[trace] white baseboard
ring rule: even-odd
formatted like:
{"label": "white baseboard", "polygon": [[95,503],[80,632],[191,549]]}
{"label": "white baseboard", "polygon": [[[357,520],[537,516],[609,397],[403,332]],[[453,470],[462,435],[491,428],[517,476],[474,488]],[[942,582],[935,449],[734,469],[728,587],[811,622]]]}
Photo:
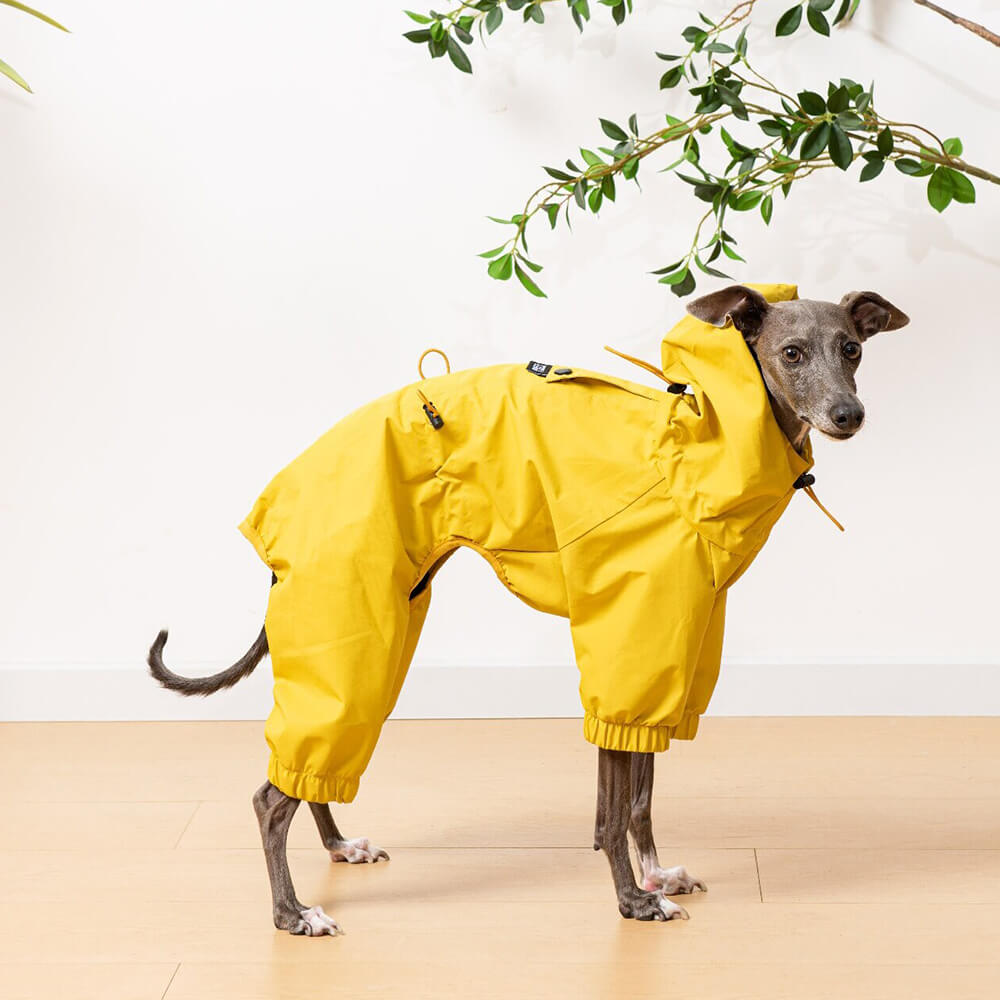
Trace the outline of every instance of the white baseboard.
{"label": "white baseboard", "polygon": [[[849,716],[1000,715],[1000,664],[887,664],[811,665],[725,663],[709,714],[725,716]],[[0,665],[0,721],[219,720],[264,719],[271,706],[271,674],[266,663],[236,688],[205,698],[186,698],[158,688],[145,672],[134,667]],[[458,718],[580,717],[577,668],[565,666],[413,666],[393,717],[410,719]],[[179,667],[180,673],[208,673],[210,668]]]}

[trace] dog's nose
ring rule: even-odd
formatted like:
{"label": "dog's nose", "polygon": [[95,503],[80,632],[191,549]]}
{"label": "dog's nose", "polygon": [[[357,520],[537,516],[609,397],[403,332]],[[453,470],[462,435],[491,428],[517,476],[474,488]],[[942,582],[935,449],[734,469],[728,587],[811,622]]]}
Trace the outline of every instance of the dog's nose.
{"label": "dog's nose", "polygon": [[830,418],[839,430],[852,433],[858,430],[864,421],[864,408],[858,400],[844,400],[835,404],[830,411]]}

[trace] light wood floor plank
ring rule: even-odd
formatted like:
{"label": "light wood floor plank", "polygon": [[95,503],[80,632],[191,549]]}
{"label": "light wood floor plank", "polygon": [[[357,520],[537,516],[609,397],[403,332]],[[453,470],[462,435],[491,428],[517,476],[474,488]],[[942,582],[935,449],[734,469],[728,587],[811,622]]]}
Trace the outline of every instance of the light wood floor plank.
{"label": "light wood floor plank", "polygon": [[[656,761],[663,795],[683,797],[812,796],[820,789],[825,797],[971,798],[996,795],[1000,769],[1000,719],[707,718],[695,742],[678,741]],[[267,755],[261,722],[195,723],[100,723],[0,724],[0,778],[19,801],[246,801],[265,776]],[[418,788],[428,800],[452,786],[464,797],[482,787],[500,794],[513,786],[545,800],[554,780],[570,795],[592,796],[596,769],[595,749],[582,740],[579,720],[493,720],[389,721],[362,785],[362,794],[374,802],[391,801],[392,789]]]}
{"label": "light wood floor plank", "polygon": [[345,833],[370,836],[394,855],[389,865],[330,865],[305,808],[295,819],[290,860],[301,899],[324,906],[348,931],[342,939],[301,939],[273,931],[268,886],[249,797],[264,775],[261,723],[0,725],[0,777],[12,807],[0,814],[0,997],[4,1000],[184,1000],[312,1000],[317,996],[594,998],[683,996],[687,1000],[907,1000],[1000,997],[1000,719],[709,719],[695,744],[677,744],[658,760],[654,815],[662,861],[684,864],[709,882],[711,892],[684,898],[691,921],[644,925],[619,918],[606,861],[591,850],[596,761],[575,720],[391,722],[355,804],[333,809]]}
{"label": "light wood floor plank", "polygon": [[189,802],[128,802],[62,803],[56,802],[19,803],[16,813],[7,810],[0,824],[0,850],[59,850],[71,845],[79,849],[159,847],[175,847],[197,810],[197,804]]}
{"label": "light wood floor plank", "polygon": [[899,903],[923,905],[928,901],[974,904],[1000,902],[1000,850],[897,850],[880,848],[873,850],[758,850],[759,868],[765,902],[849,903]]}
{"label": "light wood floor plank", "polygon": [[484,966],[442,961],[433,957],[412,961],[349,962],[336,967],[323,963],[182,964],[164,1000],[310,1000],[331,995],[341,1000],[406,996],[407,1000],[438,1000],[442,997],[549,1000],[613,1000],[617,998],[682,998],[686,1000],[856,1000],[939,1000],[959,997],[963,1000],[995,1000],[1000,983],[1000,971],[995,967],[960,968],[953,965],[887,966],[835,962],[819,965],[740,963],[658,963],[649,959],[608,965],[578,957],[567,961],[525,962],[514,952],[506,950]]}
{"label": "light wood floor plank", "polygon": [[[755,798],[681,798],[657,788],[653,811],[657,839],[676,848],[880,847],[906,849],[991,849],[997,847],[997,832],[1000,828],[1000,794],[995,798],[933,800],[898,798],[759,797]],[[447,789],[400,789],[393,803],[375,795],[361,797],[349,806],[333,806],[336,822],[349,836],[367,835],[391,852],[394,847],[435,848],[458,847],[587,847],[592,845],[593,794],[572,796],[561,790],[558,799],[522,792],[471,799]],[[260,840],[249,804],[209,801],[201,806],[181,840],[182,848],[251,848]],[[293,822],[289,843],[306,848],[315,843],[315,831],[305,810]]]}
{"label": "light wood floor plank", "polygon": [[0,995],[6,1000],[108,1000],[161,1000],[177,969],[177,963],[140,964],[126,963],[57,963],[37,962],[9,962],[0,966]]}
{"label": "light wood floor plank", "polygon": [[348,933],[338,938],[298,938],[274,932],[267,907],[219,901],[198,903],[165,901],[152,907],[126,898],[67,901],[46,914],[48,933],[26,918],[24,904],[0,903],[0,962],[76,963],[89,962],[153,963],[158,962],[234,963],[272,961],[329,963],[332,972],[352,962],[452,961],[484,968],[511,960],[555,964],[583,959],[609,968],[643,961],[671,965],[714,963],[824,965],[839,956],[861,965],[920,965],[993,966],[990,975],[1000,974],[1000,950],[997,946],[1000,904],[962,905],[928,901],[926,905],[864,905],[719,903],[711,892],[684,899],[692,920],[662,923],[621,920],[609,885],[604,896],[583,902],[560,899],[502,904],[479,899],[472,883],[462,903],[420,897],[411,903],[386,895],[348,903],[318,898],[308,901],[326,906]]}
{"label": "light wood floor plank", "polygon": [[[608,864],[603,855],[590,849],[560,850],[436,850],[400,849],[387,864],[362,865],[332,864],[326,852],[318,845],[310,850],[290,850],[289,861],[300,898],[335,900],[337,905],[368,902],[410,906],[420,902],[439,904],[475,902],[514,903],[563,899],[569,904],[600,900],[614,907]],[[259,847],[253,850],[0,852],[0,902],[31,904],[39,898],[54,904],[89,898],[126,898],[140,905],[158,905],[164,902],[191,902],[191,913],[196,916],[199,903],[226,902],[250,905],[265,918],[270,911],[263,853]],[[753,850],[690,850],[680,860],[709,884],[712,892],[729,902],[759,902],[759,886]]]}

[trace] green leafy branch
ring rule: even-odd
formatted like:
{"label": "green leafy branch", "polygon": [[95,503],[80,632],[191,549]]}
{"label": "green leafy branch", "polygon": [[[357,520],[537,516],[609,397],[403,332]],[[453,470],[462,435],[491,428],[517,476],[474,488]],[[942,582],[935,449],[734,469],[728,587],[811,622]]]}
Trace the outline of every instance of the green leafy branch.
{"label": "green leafy branch", "polygon": [[[474,30],[478,29],[481,40],[485,40],[485,35],[494,33],[504,22],[505,13],[521,12],[523,22],[545,23],[545,5],[557,2],[565,3],[578,29],[582,31],[585,22],[590,20],[591,14],[589,0],[471,0],[443,13],[432,10],[425,14],[406,10],[405,14],[422,27],[405,33],[404,37],[414,43],[427,46],[432,59],[447,55],[455,67],[463,72],[472,73],[472,66],[468,54],[462,47],[474,43]],[[599,5],[610,8],[614,23],[621,24],[632,8],[632,0],[597,0]]]}
{"label": "green leafy branch", "polygon": [[[679,259],[652,272],[678,296],[688,295],[696,286],[696,270],[715,277],[731,277],[712,265],[721,257],[743,262],[727,224],[730,214],[758,210],[764,223],[770,225],[778,194],[787,199],[793,185],[826,168],[847,171],[860,160],[859,182],[875,180],[889,162],[903,175],[927,179],[927,200],[939,213],[953,203],[972,204],[977,196],[970,177],[1000,185],[999,176],[964,160],[959,138],[942,139],[925,126],[892,120],[875,108],[874,83],[867,87],[846,77],[826,83],[825,94],[810,89],[788,94],[753,68],[747,57],[746,21],[758,0],[744,0],[717,22],[700,13],[700,24],[687,26],[681,34],[688,47],[682,54],[657,53],[669,66],[660,79],[660,89],[670,90],[684,83],[695,106],[684,120],[667,114],[664,126],[642,136],[634,113],[625,126],[601,118],[602,134],[614,144],[580,149],[582,166],[567,158],[564,167],[543,167],[550,179],[530,195],[521,211],[506,219],[490,217],[514,229],[502,245],[485,252],[490,276],[503,281],[515,276],[532,295],[545,296],[528,271],[538,273],[543,268],[529,259],[526,232],[531,221],[542,212],[554,230],[561,214],[569,226],[571,210],[598,214],[606,201],[615,201],[619,182],[637,181],[643,160],[669,146],[674,156],[659,172],[672,172],[709,206],[697,224],[691,243]],[[813,31],[828,36],[830,27],[849,17],[859,0],[843,0],[829,19],[835,0],[806,0],[782,15],[775,30],[778,35],[792,34],[804,19]],[[755,139],[737,139],[725,125],[737,130],[734,121],[756,126]],[[712,167],[721,154],[723,167]]]}
{"label": "green leafy branch", "polygon": [[[0,4],[25,12],[62,31],[68,32],[67,28],[47,15],[16,0],[0,0]],[[0,59],[0,73],[7,77],[16,84],[31,94],[31,88],[23,77],[11,66]]]}

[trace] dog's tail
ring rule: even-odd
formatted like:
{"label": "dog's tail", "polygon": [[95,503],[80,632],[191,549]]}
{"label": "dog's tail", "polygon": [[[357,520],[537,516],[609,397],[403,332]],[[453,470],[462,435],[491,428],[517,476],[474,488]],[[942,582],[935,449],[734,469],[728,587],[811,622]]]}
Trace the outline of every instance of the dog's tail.
{"label": "dog's tail", "polygon": [[196,678],[184,677],[173,672],[164,663],[162,655],[168,636],[167,630],[161,630],[151,646],[147,660],[152,676],[164,687],[188,696],[195,695],[205,696],[234,685],[252,672],[268,651],[268,643],[264,627],[248,651],[232,666],[213,675]]}
{"label": "dog's tail", "polygon": [[[265,630],[263,626],[258,636],[248,651],[232,666],[214,675],[198,678],[189,678],[173,673],[163,662],[162,654],[168,638],[168,630],[160,630],[151,647],[146,660],[153,678],[166,688],[187,696],[196,695],[205,696],[233,686],[252,672],[269,649]],[[272,587],[277,581],[277,577],[272,572],[271,581]]]}

